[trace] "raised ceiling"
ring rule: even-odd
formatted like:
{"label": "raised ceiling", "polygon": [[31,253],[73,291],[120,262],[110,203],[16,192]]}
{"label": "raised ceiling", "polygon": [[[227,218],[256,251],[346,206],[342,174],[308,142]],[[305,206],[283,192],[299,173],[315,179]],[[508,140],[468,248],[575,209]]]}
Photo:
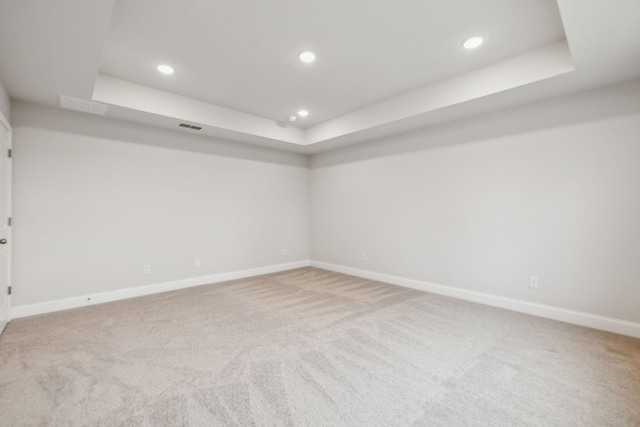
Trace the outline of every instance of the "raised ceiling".
{"label": "raised ceiling", "polygon": [[[479,114],[548,97],[640,77],[640,25],[640,1],[585,2],[572,0],[463,0],[452,2],[350,0],[346,1],[275,0],[267,2],[245,0],[223,1],[201,0],[65,0],[57,3],[46,0],[0,0],[0,77],[12,98],[56,106],[59,94],[109,105],[107,116],[191,133],[302,152],[315,152]],[[485,37],[485,43],[473,51],[461,47],[462,40],[477,33]],[[313,64],[303,64],[296,56],[303,50],[313,50],[318,58]],[[177,72],[167,77],[154,68],[160,63],[172,64]],[[291,124],[287,118],[303,107],[311,113]],[[183,122],[202,127],[202,131],[177,127]]]}
{"label": "raised ceiling", "polygon": [[[102,52],[100,73],[276,121],[287,121],[287,117],[304,107],[311,111],[310,117],[295,122],[295,126],[306,128],[373,104],[565,39],[557,6],[553,0],[468,0],[456,2],[350,0],[346,1],[311,1],[289,0],[252,1],[220,1],[128,0],[115,3],[109,31]],[[478,33],[487,33],[490,38],[482,48],[470,51],[461,46],[462,39]],[[173,64],[178,71],[172,76],[160,75],[153,66],[159,62]],[[297,55],[306,49],[315,52],[318,60],[311,64],[303,64]]]}

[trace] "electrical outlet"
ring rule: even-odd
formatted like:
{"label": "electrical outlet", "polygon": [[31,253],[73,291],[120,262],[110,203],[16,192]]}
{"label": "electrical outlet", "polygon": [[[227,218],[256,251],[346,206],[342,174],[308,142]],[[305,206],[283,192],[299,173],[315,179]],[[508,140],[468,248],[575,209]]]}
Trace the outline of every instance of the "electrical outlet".
{"label": "electrical outlet", "polygon": [[282,249],[282,254],[283,256],[287,256],[288,254],[288,250],[286,249]]}
{"label": "electrical outlet", "polygon": [[194,262],[194,266],[196,267],[200,267],[201,265],[201,259],[199,258],[195,258]]}
{"label": "electrical outlet", "polygon": [[150,264],[149,266],[148,264],[143,266],[143,273],[146,274],[150,273]]}
{"label": "electrical outlet", "polygon": [[529,287],[531,288],[538,289],[539,287],[539,278],[534,276],[531,276],[530,279]]}
{"label": "electrical outlet", "polygon": [[362,253],[361,257],[362,261],[367,262],[368,260],[368,255],[366,253]]}

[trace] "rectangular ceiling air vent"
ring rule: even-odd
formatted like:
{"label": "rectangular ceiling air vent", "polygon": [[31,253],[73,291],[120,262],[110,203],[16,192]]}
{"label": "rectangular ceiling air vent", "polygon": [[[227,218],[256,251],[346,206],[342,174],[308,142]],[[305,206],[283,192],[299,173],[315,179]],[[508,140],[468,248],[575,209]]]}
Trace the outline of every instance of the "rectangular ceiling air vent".
{"label": "rectangular ceiling air vent", "polygon": [[76,98],[59,94],[59,106],[68,109],[93,114],[100,115],[104,116],[107,113],[108,105]]}
{"label": "rectangular ceiling air vent", "polygon": [[180,125],[179,123],[179,127],[188,128],[196,130],[200,130],[203,128],[199,126],[190,125],[185,123],[181,123]]}

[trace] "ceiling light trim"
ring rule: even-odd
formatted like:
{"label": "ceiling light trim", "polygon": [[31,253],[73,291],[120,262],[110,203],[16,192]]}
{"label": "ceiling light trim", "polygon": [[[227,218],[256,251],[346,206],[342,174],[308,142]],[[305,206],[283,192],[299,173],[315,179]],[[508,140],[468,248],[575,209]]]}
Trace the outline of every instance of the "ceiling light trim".
{"label": "ceiling light trim", "polygon": [[316,60],[316,56],[314,52],[310,51],[302,51],[298,56],[299,59],[304,63],[308,64],[312,63]]}
{"label": "ceiling light trim", "polygon": [[475,35],[464,39],[461,43],[461,44],[465,49],[470,50],[474,50],[478,48],[482,45],[483,45],[485,41],[485,37],[480,35]]}
{"label": "ceiling light trim", "polygon": [[156,70],[165,75],[171,75],[175,73],[175,67],[172,66],[165,63],[160,63],[156,65]]}

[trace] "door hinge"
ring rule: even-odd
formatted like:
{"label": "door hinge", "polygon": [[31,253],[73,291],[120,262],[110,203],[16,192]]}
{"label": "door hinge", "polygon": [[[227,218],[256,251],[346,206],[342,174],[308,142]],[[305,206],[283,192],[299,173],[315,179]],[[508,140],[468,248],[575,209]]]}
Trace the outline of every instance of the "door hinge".
{"label": "door hinge", "polygon": [[7,223],[7,225],[8,227],[12,226],[12,219],[13,218],[9,217]]}
{"label": "door hinge", "polygon": [[12,158],[12,149],[8,149],[7,156],[8,154],[8,158]]}
{"label": "door hinge", "polygon": [[11,295],[12,293],[12,288],[10,285],[8,288],[8,295]]}

